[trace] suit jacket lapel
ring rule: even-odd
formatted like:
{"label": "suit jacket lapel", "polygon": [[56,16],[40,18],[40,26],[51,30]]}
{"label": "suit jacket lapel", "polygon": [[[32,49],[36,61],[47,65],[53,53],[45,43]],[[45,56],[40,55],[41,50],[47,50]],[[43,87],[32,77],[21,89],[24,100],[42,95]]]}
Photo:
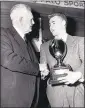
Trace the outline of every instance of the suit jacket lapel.
{"label": "suit jacket lapel", "polygon": [[29,41],[28,39],[28,49],[31,60],[38,63],[38,61],[34,51],[32,47],[30,42]]}
{"label": "suit jacket lapel", "polygon": [[14,28],[12,28],[11,33],[13,34],[14,38],[20,47],[20,48],[22,51],[22,55],[27,59],[31,60],[27,50],[27,44],[26,43],[17,32]]}
{"label": "suit jacket lapel", "polygon": [[66,43],[67,45],[67,53],[64,59],[64,63],[68,62],[69,59],[67,58],[71,58],[70,57],[72,54],[73,49],[75,42],[75,38],[74,40],[73,36],[68,35]]}
{"label": "suit jacket lapel", "polygon": [[73,36],[69,35],[68,35],[66,43],[69,48],[69,46],[72,47],[73,46],[74,40]]}

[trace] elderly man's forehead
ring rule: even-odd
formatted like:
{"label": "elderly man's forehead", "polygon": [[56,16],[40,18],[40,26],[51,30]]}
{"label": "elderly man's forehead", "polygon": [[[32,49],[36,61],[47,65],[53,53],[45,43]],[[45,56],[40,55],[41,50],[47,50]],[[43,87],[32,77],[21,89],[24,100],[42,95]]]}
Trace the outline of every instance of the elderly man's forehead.
{"label": "elderly man's forehead", "polygon": [[18,5],[14,5],[10,12],[10,14],[16,12],[16,13],[23,12],[30,12],[31,11],[30,7],[26,6],[28,5],[20,4],[16,4]]}
{"label": "elderly man's forehead", "polygon": [[[11,11],[10,16],[13,21],[15,18],[16,20],[19,19],[21,16],[26,16],[29,15],[29,17],[32,17],[31,9],[27,5],[26,6],[22,4],[19,4],[14,6]],[[16,19],[16,18],[18,18]]]}

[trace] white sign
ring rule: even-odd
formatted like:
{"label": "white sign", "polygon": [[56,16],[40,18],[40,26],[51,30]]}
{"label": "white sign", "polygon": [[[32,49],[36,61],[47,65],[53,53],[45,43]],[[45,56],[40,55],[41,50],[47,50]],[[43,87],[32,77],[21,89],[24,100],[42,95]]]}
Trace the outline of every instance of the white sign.
{"label": "white sign", "polygon": [[84,9],[84,0],[33,0],[34,4],[35,3],[45,4],[58,6],[65,7],[77,8]]}

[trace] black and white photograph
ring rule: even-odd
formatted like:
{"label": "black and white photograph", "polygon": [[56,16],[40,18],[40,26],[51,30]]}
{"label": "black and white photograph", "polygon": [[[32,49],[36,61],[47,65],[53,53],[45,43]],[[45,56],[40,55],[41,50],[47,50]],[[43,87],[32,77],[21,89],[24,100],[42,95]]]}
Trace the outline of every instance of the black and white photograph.
{"label": "black and white photograph", "polygon": [[84,25],[85,21],[84,12],[85,0],[0,0],[0,43],[1,56],[0,57],[0,70],[1,82],[0,108],[85,108],[84,99],[85,78],[84,75],[85,70],[84,55],[84,41],[85,37],[84,30]]}

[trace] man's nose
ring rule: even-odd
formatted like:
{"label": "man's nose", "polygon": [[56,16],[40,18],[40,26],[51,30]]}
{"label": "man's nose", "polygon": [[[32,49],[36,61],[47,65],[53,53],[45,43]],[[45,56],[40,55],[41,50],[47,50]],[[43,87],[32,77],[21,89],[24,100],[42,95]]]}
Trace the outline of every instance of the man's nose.
{"label": "man's nose", "polygon": [[55,28],[54,27],[51,23],[50,28],[51,29]]}
{"label": "man's nose", "polygon": [[53,27],[51,26],[50,25],[50,30],[53,31]]}
{"label": "man's nose", "polygon": [[34,20],[32,20],[32,24],[35,24]]}

